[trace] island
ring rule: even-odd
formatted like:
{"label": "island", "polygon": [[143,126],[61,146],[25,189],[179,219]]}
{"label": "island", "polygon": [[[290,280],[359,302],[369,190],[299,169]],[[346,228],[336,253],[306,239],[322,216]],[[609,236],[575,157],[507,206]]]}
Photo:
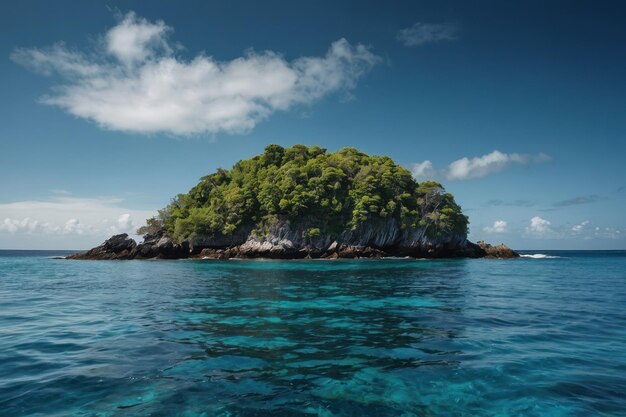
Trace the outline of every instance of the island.
{"label": "island", "polygon": [[268,145],[262,154],[236,163],[230,170],[222,169],[204,177],[187,194],[180,194],[136,232],[144,237],[140,244],[125,234],[113,236],[101,245],[86,252],[70,255],[69,259],[177,259],[186,258],[215,259],[242,258],[310,259],[409,257],[414,258],[512,258],[520,256],[505,245],[492,246],[484,242],[472,243],[467,238],[469,221],[451,194],[446,192],[440,183],[432,181],[417,182],[409,171],[386,156],[370,156],[350,146],[333,153],[317,146],[295,145],[287,148],[277,145]]}

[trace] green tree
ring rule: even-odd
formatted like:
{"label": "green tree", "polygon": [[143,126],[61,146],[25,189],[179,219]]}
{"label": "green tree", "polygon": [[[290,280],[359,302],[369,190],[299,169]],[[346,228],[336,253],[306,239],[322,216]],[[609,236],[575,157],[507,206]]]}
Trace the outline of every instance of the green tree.
{"label": "green tree", "polygon": [[330,153],[317,146],[296,145],[287,148],[269,144],[261,155],[237,162],[230,170],[222,169],[204,177],[186,194],[180,194],[141,230],[146,231],[164,228],[177,241],[203,236],[222,236],[231,234],[243,227],[262,229],[279,218],[286,219],[303,230],[311,238],[324,234],[337,234],[348,229],[356,230],[369,222],[394,219],[404,228],[425,228],[428,234],[466,233],[468,221],[450,193],[446,193],[440,183],[428,181],[418,184],[407,169],[397,165],[387,156],[370,156],[354,148],[344,148],[337,152]]}

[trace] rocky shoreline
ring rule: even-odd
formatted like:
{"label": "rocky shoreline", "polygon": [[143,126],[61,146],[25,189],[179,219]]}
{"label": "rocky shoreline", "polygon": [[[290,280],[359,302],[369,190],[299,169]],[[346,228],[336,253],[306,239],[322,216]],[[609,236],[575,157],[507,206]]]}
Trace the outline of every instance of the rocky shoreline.
{"label": "rocky shoreline", "polygon": [[211,245],[207,242],[200,246],[189,242],[177,245],[163,230],[155,233],[145,235],[142,243],[138,243],[126,234],[115,235],[100,245],[86,252],[70,255],[66,259],[105,260],[155,259],[229,259],[233,258],[248,259],[262,258],[269,259],[344,259],[397,257],[426,258],[516,258],[520,255],[504,244],[493,246],[482,241],[475,244],[465,239],[450,238],[444,241],[430,241],[422,235],[422,240],[407,242],[401,240],[390,245],[352,244],[361,242],[352,236],[351,240],[339,239],[329,242],[322,239],[315,240],[307,239],[288,239],[284,236],[269,235],[261,238],[250,235],[243,243],[239,242],[228,245]]}

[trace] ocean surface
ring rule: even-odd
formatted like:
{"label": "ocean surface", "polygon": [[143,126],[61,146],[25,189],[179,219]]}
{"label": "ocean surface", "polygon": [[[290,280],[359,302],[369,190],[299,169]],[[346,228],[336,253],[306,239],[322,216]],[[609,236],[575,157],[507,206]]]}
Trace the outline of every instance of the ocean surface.
{"label": "ocean surface", "polygon": [[51,258],[61,252],[0,251],[0,416],[404,416],[626,416],[626,252],[530,252],[518,260],[481,260],[199,261],[73,261]]}

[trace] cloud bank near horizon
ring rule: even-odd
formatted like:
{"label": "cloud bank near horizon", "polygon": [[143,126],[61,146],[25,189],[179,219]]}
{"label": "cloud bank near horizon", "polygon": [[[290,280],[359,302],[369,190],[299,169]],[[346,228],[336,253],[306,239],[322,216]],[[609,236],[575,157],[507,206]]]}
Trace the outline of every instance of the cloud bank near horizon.
{"label": "cloud bank near horizon", "polygon": [[354,89],[359,79],[383,60],[361,44],[353,45],[343,38],[333,42],[325,55],[320,57],[302,57],[289,61],[274,51],[250,52],[230,61],[219,61],[210,56],[199,54],[189,61],[176,56],[177,47],[168,39],[173,30],[162,21],[151,22],[130,12],[101,38],[95,50],[90,53],[74,51],[61,42],[47,48],[17,48],[10,55],[14,61],[38,73],[61,76],[65,81],[53,88],[52,93],[40,99],[42,103],[59,107],[75,116],[92,121],[105,129],[144,134],[164,133],[181,136],[223,132],[232,134],[249,132],[259,123],[278,111],[285,111],[300,105],[309,105],[330,94]]}
{"label": "cloud bank near horizon", "polygon": [[70,196],[57,196],[47,199],[28,201],[20,201],[0,204],[0,247],[19,249],[27,247],[43,249],[50,248],[59,248],[59,242],[63,243],[66,248],[75,249],[88,248],[98,244],[113,234],[126,233],[133,236],[137,228],[145,223],[145,219],[154,215],[157,211],[131,209],[124,207],[122,199],[86,198]]}

